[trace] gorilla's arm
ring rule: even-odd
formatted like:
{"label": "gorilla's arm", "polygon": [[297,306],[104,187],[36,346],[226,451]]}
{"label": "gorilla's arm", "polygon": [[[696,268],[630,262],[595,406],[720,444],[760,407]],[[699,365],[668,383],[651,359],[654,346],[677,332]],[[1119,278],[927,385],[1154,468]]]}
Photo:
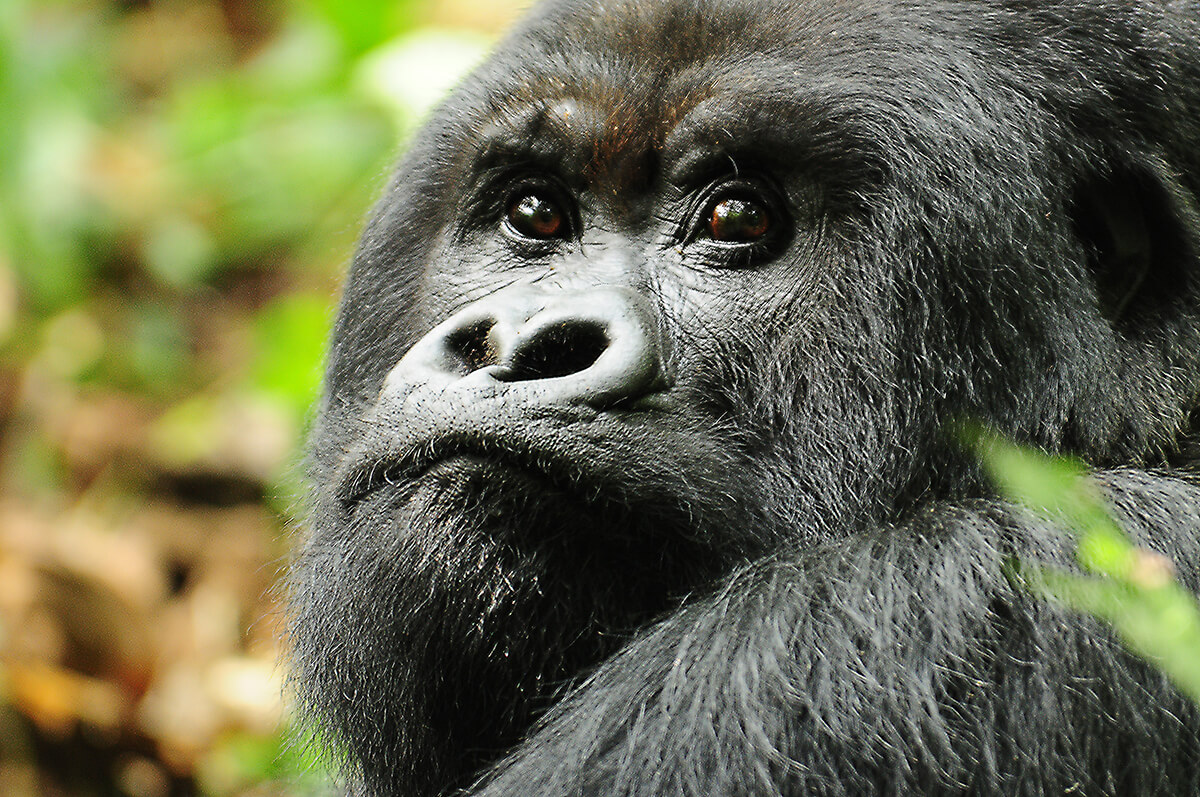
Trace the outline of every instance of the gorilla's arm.
{"label": "gorilla's arm", "polygon": [[[904,524],[749,565],[730,579],[719,593],[669,617],[603,665],[489,778],[483,794],[872,794],[903,783],[921,792],[1054,793],[1200,793],[1200,782],[1176,783],[1171,778],[1196,778],[1197,769],[1184,763],[1200,755],[1196,709],[1178,696],[1160,674],[1128,654],[1102,625],[1039,600],[1005,577],[1009,558],[1070,565],[1074,547],[1067,534],[1007,504],[983,501],[967,505],[930,507]],[[1200,581],[1200,480],[1121,470],[1096,476],[1120,521],[1136,541],[1172,559],[1183,582],[1194,591]],[[1098,762],[1130,760],[1120,783],[1080,783],[1080,773],[1106,771]]]}

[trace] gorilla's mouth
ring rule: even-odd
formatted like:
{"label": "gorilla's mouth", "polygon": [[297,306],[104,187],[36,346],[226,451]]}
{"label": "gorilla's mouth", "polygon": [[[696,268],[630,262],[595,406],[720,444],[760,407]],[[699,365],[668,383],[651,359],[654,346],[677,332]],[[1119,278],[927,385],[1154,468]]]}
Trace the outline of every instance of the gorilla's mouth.
{"label": "gorilla's mouth", "polygon": [[596,490],[591,491],[591,500],[585,500],[576,489],[583,475],[577,464],[555,453],[507,438],[503,440],[474,434],[453,434],[413,445],[402,455],[373,460],[365,465],[355,469],[345,483],[343,503],[348,509],[367,499],[379,490],[405,487],[428,477],[463,480],[486,478],[500,473],[521,478],[586,503],[594,503],[599,496]]}
{"label": "gorilla's mouth", "polygon": [[449,527],[468,530],[493,541],[553,557],[559,572],[577,572],[587,561],[594,570],[630,574],[640,562],[648,563],[655,582],[668,580],[667,556],[681,572],[700,572],[712,557],[704,542],[696,539],[688,513],[666,502],[647,501],[602,476],[602,451],[575,447],[573,456],[554,455],[528,443],[460,435],[436,439],[411,448],[401,457],[380,460],[359,470],[343,506],[346,512],[382,521],[425,524],[432,518]]}

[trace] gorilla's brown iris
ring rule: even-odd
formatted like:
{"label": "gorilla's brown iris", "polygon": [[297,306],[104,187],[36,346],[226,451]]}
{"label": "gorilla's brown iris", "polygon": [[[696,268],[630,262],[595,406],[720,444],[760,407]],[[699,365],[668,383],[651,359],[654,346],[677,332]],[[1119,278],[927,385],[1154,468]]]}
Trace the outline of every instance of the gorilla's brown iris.
{"label": "gorilla's brown iris", "polygon": [[517,196],[508,208],[507,220],[512,229],[524,237],[536,239],[547,239],[560,236],[566,230],[563,214],[555,203],[537,194],[530,193]]}
{"label": "gorilla's brown iris", "polygon": [[707,220],[707,229],[711,237],[717,241],[736,243],[752,242],[766,234],[770,227],[769,215],[762,205],[752,200],[739,198],[725,198],[714,204]]}

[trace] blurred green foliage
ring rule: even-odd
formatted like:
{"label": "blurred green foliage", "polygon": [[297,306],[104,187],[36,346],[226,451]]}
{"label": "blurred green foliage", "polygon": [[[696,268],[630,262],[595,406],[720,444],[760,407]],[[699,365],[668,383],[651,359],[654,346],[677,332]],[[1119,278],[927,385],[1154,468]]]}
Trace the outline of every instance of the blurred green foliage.
{"label": "blurred green foliage", "polygon": [[[15,718],[0,729],[0,792],[19,781],[66,794],[267,794],[260,784],[279,781],[295,794],[316,759],[310,749],[271,729],[280,702],[266,678],[239,711],[207,705],[193,684],[210,682],[227,662],[271,662],[278,632],[263,620],[263,588],[284,552],[281,529],[296,522],[300,449],[320,378],[324,345],[341,277],[368,206],[380,192],[405,138],[513,16],[518,0],[0,0],[0,564],[10,587],[0,595],[0,672],[25,674],[0,695],[0,715]],[[130,574],[100,563],[111,584],[69,558],[81,517],[89,535],[109,546],[112,562],[146,563]],[[60,683],[101,694],[129,710],[105,721],[62,698]],[[226,530],[227,556],[212,555],[187,535],[212,524]],[[111,590],[140,597],[136,614],[118,600],[111,624],[91,622]],[[110,668],[64,630],[85,626],[115,663]],[[115,654],[126,618],[150,649]],[[53,603],[55,583],[82,584],[69,603]],[[108,722],[103,733],[72,737],[68,729]],[[183,727],[151,722],[151,706]],[[207,607],[230,607],[223,626]],[[32,616],[50,630],[24,632]],[[189,716],[211,717],[201,729]]]}
{"label": "blurred green foliage", "polygon": [[1053,458],[1018,446],[980,430],[969,431],[984,464],[1004,494],[1032,510],[1059,523],[1078,535],[1077,558],[1085,573],[1080,574],[1031,562],[1020,562],[1013,572],[1032,590],[1076,610],[1101,618],[1112,625],[1129,648],[1155,664],[1185,693],[1200,705],[1200,605],[1195,597],[1174,579],[1170,561],[1159,554],[1135,546],[1112,518],[1082,463],[1067,458]]}
{"label": "blurred green foliage", "polygon": [[[76,384],[119,389],[164,405],[188,402],[192,420],[225,423],[218,399],[237,392],[274,406],[289,425],[299,428],[314,398],[336,284],[366,208],[378,191],[405,132],[484,49],[486,33],[428,31],[431,4],[407,0],[310,0],[295,3],[179,0],[147,3],[9,0],[0,5],[0,355],[10,366],[38,362]],[[158,440],[177,455],[169,434],[215,439],[216,431],[169,423]],[[53,476],[53,469],[39,468],[39,480]]]}
{"label": "blurred green foliage", "polygon": [[330,759],[310,744],[294,741],[289,733],[282,731],[276,735],[264,736],[246,732],[231,734],[221,739],[201,763],[196,776],[201,793],[215,797],[240,794],[257,785],[266,782],[286,784],[289,797],[329,795],[329,786],[325,771]]}

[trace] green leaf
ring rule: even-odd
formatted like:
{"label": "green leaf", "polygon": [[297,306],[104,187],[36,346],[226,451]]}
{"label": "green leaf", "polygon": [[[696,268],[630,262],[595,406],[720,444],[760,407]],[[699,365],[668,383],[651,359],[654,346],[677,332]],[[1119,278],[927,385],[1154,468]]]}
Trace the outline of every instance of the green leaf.
{"label": "green leaf", "polygon": [[1195,597],[1174,580],[1170,562],[1159,554],[1135,547],[1112,518],[1082,463],[1071,459],[1051,457],[1013,444],[978,426],[965,426],[961,434],[973,446],[1003,495],[1073,530],[1078,535],[1077,560],[1090,575],[1083,575],[1052,567],[1009,562],[1005,567],[1007,576],[1035,592],[1110,623],[1127,647],[1159,667],[1181,691],[1200,704],[1200,606]]}
{"label": "green leaf", "polygon": [[1200,705],[1200,609],[1194,596],[1174,581],[1159,586],[1148,588],[1110,578],[1079,576],[1055,568],[1034,568],[1033,583],[1041,588],[1042,593],[1059,601],[1071,608],[1105,620],[1116,630],[1126,645],[1162,670],[1181,691]]}

